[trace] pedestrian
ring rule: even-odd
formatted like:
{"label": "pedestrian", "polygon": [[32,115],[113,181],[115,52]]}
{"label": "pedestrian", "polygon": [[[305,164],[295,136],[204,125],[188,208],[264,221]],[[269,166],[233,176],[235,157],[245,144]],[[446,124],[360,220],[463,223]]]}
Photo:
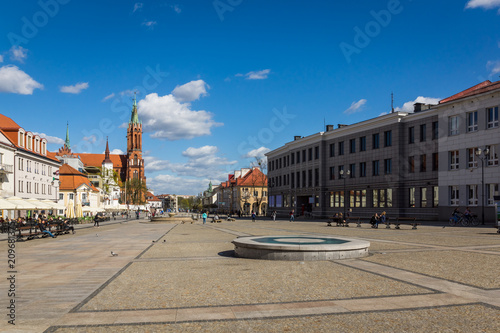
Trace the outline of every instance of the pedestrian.
{"label": "pedestrian", "polygon": [[293,209],[290,213],[290,222],[294,222],[294,211]]}
{"label": "pedestrian", "polygon": [[207,215],[205,211],[202,215],[203,220],[203,224],[206,224]]}
{"label": "pedestrian", "polygon": [[94,227],[98,227],[99,229],[99,214],[96,214],[94,217]]}
{"label": "pedestrian", "polygon": [[277,212],[275,211],[273,211],[272,216],[274,222],[276,222],[276,218]]}
{"label": "pedestrian", "polygon": [[[387,222],[387,218],[386,213],[387,212],[383,211],[380,217],[380,223],[385,224]],[[377,223],[377,227],[378,229],[378,225]]]}
{"label": "pedestrian", "polygon": [[376,213],[374,213],[371,218],[370,221],[371,226],[372,224],[372,228],[378,228],[379,218],[378,214]]}
{"label": "pedestrian", "polygon": [[255,222],[256,214],[253,210],[251,216],[252,218],[252,222]]}

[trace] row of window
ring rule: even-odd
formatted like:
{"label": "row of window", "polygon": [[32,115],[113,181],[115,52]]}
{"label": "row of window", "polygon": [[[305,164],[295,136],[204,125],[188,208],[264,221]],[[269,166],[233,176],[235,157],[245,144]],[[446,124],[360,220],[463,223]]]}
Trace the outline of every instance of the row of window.
{"label": "row of window", "polygon": [[[18,192],[23,193],[29,193],[40,194],[40,184],[35,182],[19,180],[18,183]],[[41,194],[46,194],[51,195],[52,193],[52,186],[45,184],[41,184]]]}
{"label": "row of window", "polygon": [[[420,132],[419,141],[424,143],[427,139],[427,124],[421,124],[419,128],[419,134]],[[434,140],[438,139],[439,135],[439,125],[437,121],[436,122],[432,122],[432,140]],[[409,127],[408,132],[408,143],[411,144],[415,143],[415,127]]]}
{"label": "row of window", "polygon": [[[489,150],[487,155],[482,155],[485,159],[485,166],[497,166],[499,163],[498,153],[498,149],[497,145],[488,145],[485,150]],[[478,147],[475,147],[466,149],[467,168],[477,168],[480,157],[477,157]],[[448,152],[449,158],[449,170],[458,170],[460,167],[460,150],[454,150]]]}
{"label": "row of window", "polygon": [[[479,185],[466,185],[466,200],[468,206],[478,206],[479,200],[478,202]],[[494,205],[494,196],[497,196],[499,192],[499,184],[486,184],[486,193],[487,205]],[[460,192],[458,184],[453,186],[449,186],[449,202],[450,206],[459,206],[460,200]]]}
{"label": "row of window", "polygon": [[[426,172],[427,170],[427,154],[423,154],[419,156],[419,171],[422,172]],[[432,171],[436,171],[438,170],[439,164],[438,153],[433,153],[432,156]],[[415,156],[409,156],[408,162],[409,168],[408,170],[410,174],[415,172]]]}
{"label": "row of window", "polygon": [[[486,127],[487,129],[499,127],[498,106],[494,107],[488,108],[486,110]],[[474,111],[466,114],[466,132],[473,132],[478,131],[478,111]],[[448,118],[448,131],[450,136],[460,134],[459,128],[460,124],[460,116],[456,115]]]}
{"label": "row of window", "polygon": [[21,128],[18,133],[18,145],[29,150],[46,155],[46,140],[42,139],[38,136],[37,135],[33,136],[32,132],[25,133]]}

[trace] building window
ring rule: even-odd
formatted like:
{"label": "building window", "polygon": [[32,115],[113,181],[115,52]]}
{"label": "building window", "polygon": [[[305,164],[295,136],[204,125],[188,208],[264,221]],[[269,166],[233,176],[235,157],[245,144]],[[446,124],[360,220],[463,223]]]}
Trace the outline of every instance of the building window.
{"label": "building window", "polygon": [[69,198],[70,200],[74,200],[74,194],[73,193],[69,193]]}
{"label": "building window", "polygon": [[353,164],[350,164],[349,168],[350,172],[350,178],[355,178],[355,166],[357,165]]}
{"label": "building window", "polygon": [[459,134],[459,117],[457,116],[451,116],[453,117],[449,117],[449,134],[450,136]]}
{"label": "building window", "polygon": [[478,112],[476,111],[472,112],[467,113],[467,132],[474,132],[478,130]]}
{"label": "building window", "polygon": [[316,146],[315,149],[315,158],[316,160],[319,159],[319,146]]}
{"label": "building window", "polygon": [[438,171],[439,163],[439,154],[437,153],[433,153],[432,156],[432,170],[434,171]]}
{"label": "building window", "polygon": [[313,181],[313,177],[312,177],[313,175],[312,170],[308,170],[308,186],[311,187],[312,187]]}
{"label": "building window", "polygon": [[457,186],[449,186],[450,205],[453,206],[458,206],[459,204],[459,187]]}
{"label": "building window", "polygon": [[360,177],[366,177],[366,162],[361,162],[359,166],[360,166]]}
{"label": "building window", "polygon": [[467,185],[468,203],[469,206],[477,206],[478,204],[478,185]]}
{"label": "building window", "polygon": [[350,193],[350,207],[360,208],[361,207],[366,207],[366,190],[351,190]]}
{"label": "building window", "polygon": [[420,172],[426,172],[426,154],[424,154],[420,156]]}
{"label": "building window", "polygon": [[344,155],[344,142],[342,141],[343,142],[339,142],[338,145],[339,152],[338,155],[341,156],[339,155]]}
{"label": "building window", "polygon": [[301,183],[300,182],[300,172],[297,172],[296,175],[296,179],[297,187],[300,187]]}
{"label": "building window", "polygon": [[376,189],[372,191],[372,200],[373,207],[377,208],[380,207],[382,208],[387,207],[392,207],[392,189]]}
{"label": "building window", "polygon": [[439,123],[437,121],[432,123],[432,140],[435,140],[439,138]]}
{"label": "building window", "polygon": [[350,148],[349,146],[350,153],[355,153],[356,151],[356,141],[355,139],[351,139],[349,142]]}
{"label": "building window", "polygon": [[297,151],[296,154],[296,159],[297,163],[300,163],[300,151]]}
{"label": "building window", "polygon": [[414,157],[415,156],[410,156],[409,159],[409,171],[410,173],[414,173],[415,172]]}
{"label": "building window", "polygon": [[335,155],[335,144],[333,143],[329,145],[330,151],[330,157],[334,157]]}
{"label": "building window", "polygon": [[459,168],[459,151],[457,150],[453,151],[451,151],[449,152],[450,160],[450,170],[458,170]]}
{"label": "building window", "polygon": [[423,187],[424,188],[420,188],[420,207],[424,208],[427,207],[427,188]]}
{"label": "building window", "polygon": [[420,124],[420,142],[425,142],[426,140],[426,124],[422,124],[421,126]]}
{"label": "building window", "polygon": [[319,170],[317,167],[315,170],[315,186],[319,186],[320,181],[319,176]]}
{"label": "building window", "polygon": [[306,176],[306,172],[304,169],[302,172],[302,187],[304,187],[305,189],[306,185],[306,180],[307,182]]}
{"label": "building window", "polygon": [[19,132],[19,136],[18,140],[19,146],[24,147],[25,145],[25,133],[21,131]]}
{"label": "building window", "polygon": [[302,162],[306,162],[306,150],[304,150],[306,149],[302,150]]}
{"label": "building window", "polygon": [[408,143],[411,144],[415,142],[414,129],[414,127],[409,127],[409,132]]}
{"label": "building window", "polygon": [[335,192],[330,192],[330,207],[335,208],[345,207],[344,206],[344,192],[342,191],[339,191]]}
{"label": "building window", "polygon": [[439,187],[437,186],[433,186],[432,201],[433,199],[433,207],[438,207],[439,205]]}
{"label": "building window", "polygon": [[384,173],[387,174],[392,174],[392,159],[385,159],[384,162]]}
{"label": "building window", "polygon": [[308,158],[310,162],[313,158],[313,150],[314,149],[310,148],[308,150]]}
{"label": "building window", "polygon": [[490,108],[487,108],[487,128],[494,128],[499,126],[498,113],[498,106]]}
{"label": "building window", "polygon": [[491,205],[490,206],[494,205],[494,196],[498,196],[499,194],[499,184],[488,184],[486,185],[487,197],[487,205]]}
{"label": "building window", "polygon": [[366,136],[362,136],[364,137],[360,137],[360,151],[366,151]]}
{"label": "building window", "polygon": [[293,153],[292,152],[290,156],[291,158],[291,163],[292,165],[295,164],[295,154]]}
{"label": "building window", "polygon": [[388,147],[392,146],[392,131],[385,131],[384,134],[384,147]]}
{"label": "building window", "polygon": [[471,148],[467,149],[468,161],[468,168],[477,168],[478,166],[477,156],[476,155],[477,147],[475,148]]}
{"label": "building window", "polygon": [[415,208],[415,187],[410,187],[409,190],[409,207],[413,208],[414,206]]}
{"label": "building window", "polygon": [[379,162],[377,159],[376,161],[372,161],[372,175],[374,176],[378,176],[379,174]]}
{"label": "building window", "polygon": [[26,142],[26,146],[28,150],[32,150],[32,137],[29,133],[27,136]]}
{"label": "building window", "polygon": [[340,166],[338,166],[339,178],[340,180],[343,176],[342,175],[344,172],[344,166],[342,165]]}
{"label": "building window", "polygon": [[372,144],[372,148],[374,149],[378,149],[379,147],[379,134],[377,133],[378,134],[373,134],[372,139],[373,140]]}
{"label": "building window", "polygon": [[63,193],[59,193],[59,200],[63,200],[64,198],[64,194]]}
{"label": "building window", "polygon": [[291,188],[295,188],[295,175],[293,172],[291,175],[290,173],[291,183]]}
{"label": "building window", "polygon": [[495,166],[499,164],[498,153],[498,146],[496,145],[489,145],[491,146],[486,146],[487,149],[489,149],[489,153],[487,156],[487,165],[490,166]]}
{"label": "building window", "polygon": [[333,166],[329,168],[329,178],[330,180],[334,180],[335,178],[335,167]]}

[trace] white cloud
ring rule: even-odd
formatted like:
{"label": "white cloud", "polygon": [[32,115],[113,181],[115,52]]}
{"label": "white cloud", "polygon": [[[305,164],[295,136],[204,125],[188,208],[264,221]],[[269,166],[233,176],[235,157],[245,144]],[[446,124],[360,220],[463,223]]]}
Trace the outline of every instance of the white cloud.
{"label": "white cloud", "polygon": [[343,112],[345,113],[343,114],[351,114],[362,111],[363,108],[367,101],[366,99],[362,99],[356,102],[352,102],[351,106]]}
{"label": "white cloud", "polygon": [[192,110],[189,103],[181,103],[171,94],[159,97],[157,93],[153,93],[148,95],[138,103],[139,115],[143,123],[143,130],[146,132],[152,132],[151,137],[155,138],[173,140],[188,139],[211,134],[211,128],[224,125],[222,123],[218,123],[213,120],[213,114],[203,110],[198,111]]}
{"label": "white cloud", "polygon": [[156,21],[145,21],[141,24],[148,27],[152,29],[153,29],[154,26],[158,24],[157,23]]}
{"label": "white cloud", "polygon": [[125,154],[125,152],[124,152],[120,149],[116,148],[112,150],[111,149],[110,154],[121,155]]}
{"label": "white cloud", "polygon": [[92,144],[95,144],[97,141],[97,137],[95,135],[91,135],[87,137],[83,137],[83,140],[88,142]]}
{"label": "white cloud", "polygon": [[[248,80],[254,80],[267,79],[270,72],[270,69],[266,69],[264,70],[256,71],[252,71],[244,75]],[[236,74],[236,76],[244,76],[241,74]]]}
{"label": "white cloud", "polygon": [[182,153],[183,156],[194,158],[203,157],[209,155],[214,155],[218,150],[219,149],[215,146],[209,146],[208,145],[198,148],[189,147],[188,149],[183,152]]}
{"label": "white cloud", "polygon": [[3,62],[3,55],[0,55],[0,63]]}
{"label": "white cloud", "polygon": [[268,149],[270,148],[262,147],[255,149],[250,151],[242,157],[247,158],[265,158],[265,154],[272,150]]}
{"label": "white cloud", "polygon": [[500,7],[500,0],[469,0],[466,6],[466,8],[475,8],[492,9],[498,7]]}
{"label": "white cloud", "polygon": [[122,96],[132,96],[134,95],[134,91],[130,90],[123,90],[125,91],[121,91],[119,94]]}
{"label": "white cloud", "polygon": [[489,71],[491,76],[496,74],[499,73],[500,73],[500,61],[488,61],[486,66]]}
{"label": "white cloud", "polygon": [[46,139],[49,144],[58,144],[63,145],[65,141],[62,139],[57,137],[46,135],[48,134],[43,133],[33,132],[34,135],[38,135],[41,137]]}
{"label": "white cloud", "polygon": [[135,3],[134,6],[133,13],[134,13],[138,10],[142,9],[143,7],[143,3],[139,2]]}
{"label": "white cloud", "polygon": [[88,82],[81,82],[74,85],[66,86],[62,86],[60,87],[60,91],[64,93],[78,94],[83,90],[87,89],[89,86]]}
{"label": "white cloud", "polygon": [[179,5],[177,4],[173,5],[171,5],[171,7],[175,12],[179,14],[182,11]]}
{"label": "white cloud", "polygon": [[406,102],[402,107],[396,107],[394,111],[410,112],[408,113],[413,112],[415,103],[434,104],[438,104],[441,99],[442,98],[435,98],[419,96],[413,101]]}
{"label": "white cloud", "polygon": [[150,182],[148,178],[148,184],[154,184],[152,186],[157,194],[164,193],[183,195],[191,195],[199,193],[203,191],[207,188],[209,181],[212,180],[212,183],[218,183],[221,181],[216,181],[212,178],[200,179],[196,179],[181,177],[176,176],[167,174],[164,174],[153,177]]}
{"label": "white cloud", "polygon": [[15,93],[26,95],[31,95],[34,89],[42,89],[44,86],[33,79],[27,74],[21,70],[17,66],[11,65],[0,67],[0,92],[4,92]]}
{"label": "white cloud", "polygon": [[24,63],[24,61],[27,57],[27,51],[29,51],[21,46],[12,46],[10,50],[9,49],[10,55],[10,59],[14,61],[18,61],[19,62]]}
{"label": "white cloud", "polygon": [[176,87],[172,92],[172,94],[178,102],[190,102],[198,99],[203,96],[207,96],[207,89],[210,88],[207,83],[202,80],[195,80],[197,81],[192,81],[180,86],[176,86]]}
{"label": "white cloud", "polygon": [[115,95],[115,93],[112,93],[106,96],[102,99],[102,102],[104,102],[114,97]]}

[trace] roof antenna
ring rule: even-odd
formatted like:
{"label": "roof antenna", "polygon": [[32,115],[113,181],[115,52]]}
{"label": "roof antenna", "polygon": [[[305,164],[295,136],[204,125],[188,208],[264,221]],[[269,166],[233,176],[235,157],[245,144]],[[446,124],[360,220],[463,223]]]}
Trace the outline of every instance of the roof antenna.
{"label": "roof antenna", "polygon": [[391,113],[394,113],[394,95],[392,91],[391,94]]}

